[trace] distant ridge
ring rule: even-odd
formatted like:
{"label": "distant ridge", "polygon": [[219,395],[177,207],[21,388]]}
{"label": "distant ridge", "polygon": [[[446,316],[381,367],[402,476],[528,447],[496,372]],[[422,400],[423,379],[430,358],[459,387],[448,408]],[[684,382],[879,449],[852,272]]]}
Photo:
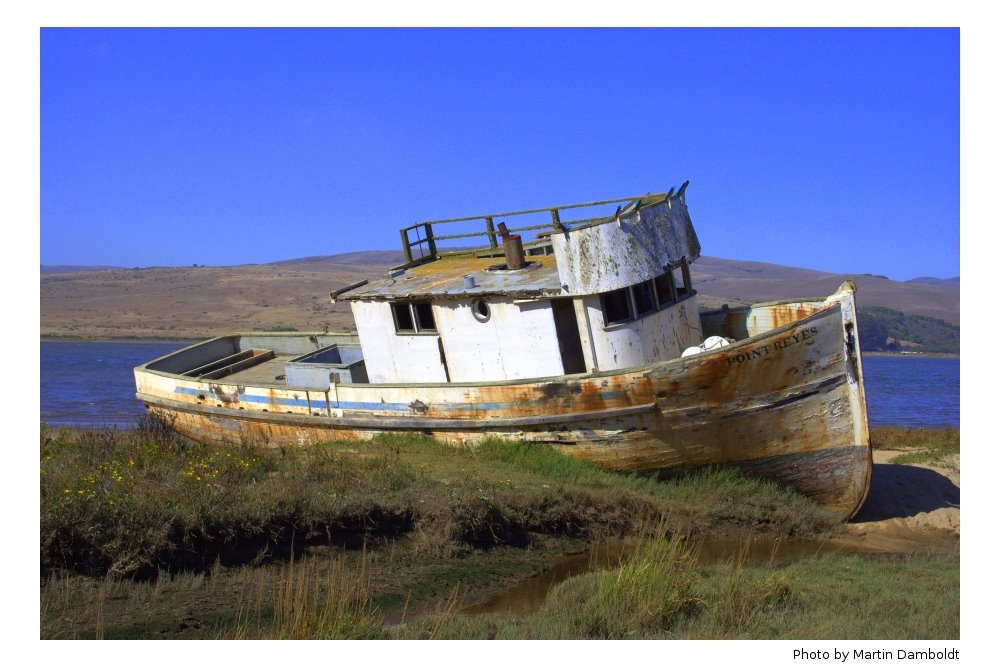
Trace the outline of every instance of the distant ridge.
{"label": "distant ridge", "polygon": [[[270,263],[229,266],[148,267],[138,271],[127,267],[43,265],[40,281],[41,335],[89,338],[172,338],[190,340],[237,331],[265,330],[280,327],[293,327],[301,331],[347,331],[355,327],[348,303],[330,303],[329,292],[361,280],[381,280],[388,268],[404,261],[399,250],[375,250],[289,259]],[[871,275],[839,274],[766,263],[703,256],[693,263],[690,272],[704,308],[797,298],[824,297],[833,293],[847,278],[857,283],[859,307],[885,307],[905,314],[904,324],[914,333],[920,333],[910,319],[913,315],[939,319],[957,327],[960,323],[960,294],[958,278],[897,281]]]}
{"label": "distant ridge", "polygon": [[278,261],[265,264],[269,266],[296,267],[307,269],[314,269],[318,265],[342,266],[346,265],[351,266],[362,265],[366,266],[377,265],[389,265],[400,264],[404,262],[403,254],[397,250],[371,250],[331,255],[313,256]]}
{"label": "distant ridge", "polygon": [[947,278],[919,277],[905,282],[943,286],[944,287],[960,288],[960,277]]}
{"label": "distant ridge", "polygon": [[[752,261],[734,260],[703,256],[692,264],[692,277],[696,288],[702,295],[720,298],[730,302],[748,303],[797,297],[819,297],[831,294],[847,279],[853,280],[858,288],[858,306],[883,306],[910,314],[940,319],[955,325],[960,324],[960,311],[958,278],[944,279],[919,279],[903,282],[869,274],[840,274]],[[931,282],[941,280],[943,284]]]}
{"label": "distant ridge", "polygon": [[40,274],[72,273],[101,270],[120,270],[126,268],[119,266],[89,265],[40,265]]}

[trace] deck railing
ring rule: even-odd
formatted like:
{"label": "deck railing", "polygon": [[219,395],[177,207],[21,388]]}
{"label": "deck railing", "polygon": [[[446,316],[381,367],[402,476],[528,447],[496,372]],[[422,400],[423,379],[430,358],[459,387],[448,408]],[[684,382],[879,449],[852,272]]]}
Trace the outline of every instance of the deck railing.
{"label": "deck railing", "polygon": [[[498,249],[496,219],[549,212],[552,219],[550,223],[507,227],[508,233],[517,233],[547,229],[553,232],[560,232],[577,227],[614,218],[618,213],[632,206],[638,206],[643,199],[672,196],[673,188],[669,193],[651,194],[575,204],[454,218],[425,221],[400,230],[402,245],[407,265],[435,258],[438,252],[438,241],[486,237],[487,244],[482,249]],[[580,219],[564,220],[562,212],[583,208],[612,205],[617,204],[619,209],[614,213]],[[434,226],[438,225],[467,222],[482,221],[484,228],[480,231],[446,234],[435,234]],[[418,249],[420,254],[415,256],[414,249]]]}

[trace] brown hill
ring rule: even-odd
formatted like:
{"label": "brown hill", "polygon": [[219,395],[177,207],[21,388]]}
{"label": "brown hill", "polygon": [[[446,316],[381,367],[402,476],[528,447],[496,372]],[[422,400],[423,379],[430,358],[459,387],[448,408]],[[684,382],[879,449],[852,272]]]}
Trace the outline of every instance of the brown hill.
{"label": "brown hill", "polygon": [[920,283],[950,287],[956,289],[960,289],[960,277],[946,278],[946,279],[930,277],[919,277],[910,280],[909,283]]}
{"label": "brown hill", "polygon": [[85,271],[104,270],[121,269],[125,267],[97,265],[40,265],[40,274],[59,273],[71,273]]}
{"label": "brown hill", "polygon": [[[208,267],[86,270],[41,274],[41,333],[43,337],[196,339],[228,332],[288,328],[305,331],[354,329],[347,304],[329,304],[328,292],[357,281],[381,276],[387,268],[402,261],[399,251],[373,251],[339,255],[310,257],[259,265]],[[833,274],[770,264],[703,257],[693,264],[692,277],[707,306],[831,294],[847,277],[858,283],[860,305],[878,305],[959,324],[959,293],[954,287],[916,282],[899,282],[877,277]]]}
{"label": "brown hill", "polygon": [[959,326],[960,299],[957,278],[942,281],[938,284],[923,282],[931,279],[902,282],[865,274],[838,274],[758,262],[702,257],[692,265],[692,280],[701,294],[733,302],[748,303],[799,297],[825,296],[831,294],[846,279],[853,279],[858,288],[858,302],[860,306],[883,306],[910,314],[937,318]]}

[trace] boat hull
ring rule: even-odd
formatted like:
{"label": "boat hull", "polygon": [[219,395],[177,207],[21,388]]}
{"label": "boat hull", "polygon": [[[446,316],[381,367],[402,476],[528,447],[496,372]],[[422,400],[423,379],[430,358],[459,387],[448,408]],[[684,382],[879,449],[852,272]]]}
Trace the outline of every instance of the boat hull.
{"label": "boat hull", "polygon": [[872,465],[860,354],[855,333],[854,285],[847,284],[826,300],[773,303],[704,315],[705,332],[742,339],[724,348],[639,368],[501,383],[369,384],[334,384],[322,391],[268,385],[248,386],[222,380],[206,381],[151,369],[153,362],[136,368],[138,398],[180,433],[203,442],[253,440],[273,446],[303,445],[331,439],[366,440],[385,433],[419,433],[449,444],[470,445],[492,436],[548,444],[569,455],[592,461],[607,470],[667,475],[701,466],[726,464],[794,487],[843,520],[855,515],[868,494]]}

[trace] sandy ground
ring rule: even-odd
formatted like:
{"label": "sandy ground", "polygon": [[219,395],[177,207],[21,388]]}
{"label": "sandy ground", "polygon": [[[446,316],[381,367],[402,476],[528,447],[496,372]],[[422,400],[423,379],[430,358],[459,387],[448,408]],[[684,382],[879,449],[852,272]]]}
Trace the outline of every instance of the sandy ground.
{"label": "sandy ground", "polygon": [[859,540],[872,550],[901,551],[948,551],[958,549],[960,535],[960,464],[958,455],[941,466],[921,465],[904,465],[889,463],[893,458],[906,452],[887,450],[875,450],[873,475],[869,497],[859,513],[847,526],[852,540]]}

